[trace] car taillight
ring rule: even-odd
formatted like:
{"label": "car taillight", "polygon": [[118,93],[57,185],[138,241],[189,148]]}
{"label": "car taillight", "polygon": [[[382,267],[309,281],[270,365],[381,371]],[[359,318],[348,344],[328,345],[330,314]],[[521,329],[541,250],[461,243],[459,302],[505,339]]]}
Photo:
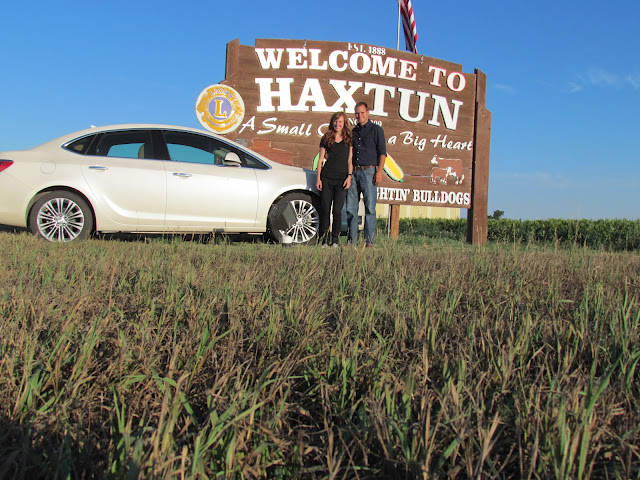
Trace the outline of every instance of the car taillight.
{"label": "car taillight", "polygon": [[10,160],[0,160],[0,172],[1,172],[11,166],[14,162]]}

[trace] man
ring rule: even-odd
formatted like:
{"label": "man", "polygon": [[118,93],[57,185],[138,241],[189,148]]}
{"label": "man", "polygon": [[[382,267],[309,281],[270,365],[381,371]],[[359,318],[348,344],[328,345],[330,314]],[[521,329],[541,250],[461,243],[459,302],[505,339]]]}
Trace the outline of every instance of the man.
{"label": "man", "polygon": [[350,245],[358,242],[358,207],[360,195],[362,192],[365,209],[364,238],[367,246],[372,247],[375,241],[376,225],[376,213],[377,185],[382,181],[383,171],[386,155],[386,142],[383,128],[369,121],[369,110],[366,102],[358,102],[355,108],[355,115],[357,123],[353,130],[353,176],[346,198],[347,220],[349,229],[348,238]]}

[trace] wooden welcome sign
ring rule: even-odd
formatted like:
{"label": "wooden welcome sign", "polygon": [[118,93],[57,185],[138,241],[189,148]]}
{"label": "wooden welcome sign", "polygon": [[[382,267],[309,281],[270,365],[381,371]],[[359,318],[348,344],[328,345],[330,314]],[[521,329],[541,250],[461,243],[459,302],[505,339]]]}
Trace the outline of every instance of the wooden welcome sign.
{"label": "wooden welcome sign", "polygon": [[255,46],[240,45],[238,39],[227,44],[226,79],[219,84],[210,86],[202,92],[196,104],[196,112],[201,123],[210,130],[223,134],[277,162],[308,168],[314,168],[321,138],[333,112],[344,111],[351,127],[355,126],[354,109],[357,102],[365,101],[370,107],[370,120],[382,126],[387,142],[386,174],[378,189],[378,203],[469,208],[469,241],[482,244],[486,239],[488,172],[491,115],[485,105],[486,77],[482,72],[463,73],[461,65],[416,54],[366,44],[299,40],[257,39]]}

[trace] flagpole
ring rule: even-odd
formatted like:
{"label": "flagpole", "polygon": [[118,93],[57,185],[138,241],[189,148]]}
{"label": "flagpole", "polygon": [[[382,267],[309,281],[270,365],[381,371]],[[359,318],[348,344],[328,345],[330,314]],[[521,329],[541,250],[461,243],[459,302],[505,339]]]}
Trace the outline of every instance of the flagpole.
{"label": "flagpole", "polygon": [[397,0],[398,6],[398,12],[397,31],[397,39],[396,50],[399,50],[400,27],[401,17],[401,11],[400,0]]}

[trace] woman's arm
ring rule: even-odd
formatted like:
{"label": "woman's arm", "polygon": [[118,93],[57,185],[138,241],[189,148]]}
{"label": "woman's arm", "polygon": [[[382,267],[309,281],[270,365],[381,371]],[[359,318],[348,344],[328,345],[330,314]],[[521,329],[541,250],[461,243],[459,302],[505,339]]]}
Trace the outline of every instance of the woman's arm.
{"label": "woman's arm", "polygon": [[352,157],[353,153],[353,148],[349,146],[348,165],[348,175],[343,185],[345,189],[349,189],[351,184],[353,171]]}
{"label": "woman's arm", "polygon": [[317,170],[317,177],[316,186],[319,191],[323,190],[322,189],[321,172],[324,161],[324,158],[326,150],[325,147],[321,147],[319,151]]}

